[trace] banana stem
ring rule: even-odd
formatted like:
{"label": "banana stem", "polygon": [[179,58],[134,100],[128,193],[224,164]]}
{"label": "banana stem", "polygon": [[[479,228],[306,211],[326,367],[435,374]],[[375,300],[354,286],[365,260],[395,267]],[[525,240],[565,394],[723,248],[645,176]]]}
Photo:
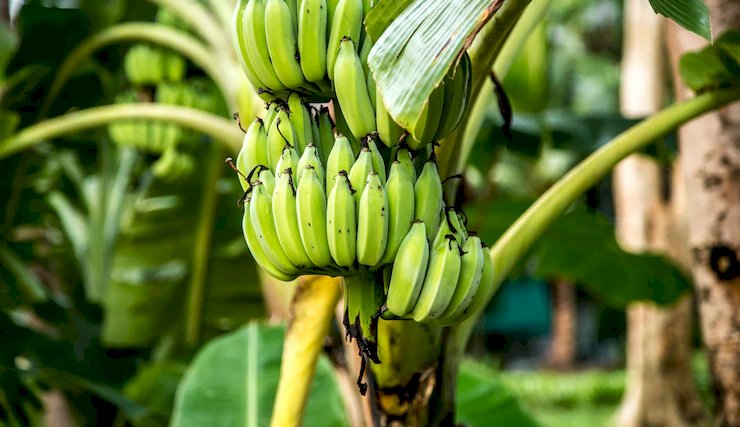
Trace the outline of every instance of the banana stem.
{"label": "banana stem", "polygon": [[[598,183],[621,160],[667,134],[681,125],[707,112],[740,99],[740,88],[731,88],[703,94],[687,101],[669,106],[622,133],[581,162],[551,187],[503,234],[490,251],[494,267],[496,284],[485,298],[489,301],[498,286],[506,277],[511,270],[555,219],[566,211],[571,204],[586,191]],[[460,355],[463,351],[481,312],[477,313],[468,320],[454,327],[452,347]]]}
{"label": "banana stem", "polygon": [[41,110],[41,117],[45,116],[64,85],[69,79],[76,69],[96,51],[107,45],[131,40],[145,41],[161,45],[181,54],[202,69],[219,87],[228,104],[235,105],[233,94],[229,90],[232,86],[223,72],[216,58],[201,41],[190,35],[160,24],[146,23],[126,23],[113,26],[98,33],[80,43],[66,58],[57,71]]}
{"label": "banana stem", "polygon": [[197,2],[189,0],[185,1],[181,0],[148,0],[152,3],[169,10],[195,31],[200,36],[209,43],[211,47],[222,53],[230,52],[232,47],[231,40],[226,31],[224,31],[217,18],[212,15],[206,8]]}
{"label": "banana stem", "polygon": [[243,137],[242,133],[233,122],[219,116],[191,108],[153,103],[132,103],[96,107],[66,114],[29,126],[0,143],[0,159],[30,147],[39,142],[65,135],[105,125],[117,121],[127,119],[145,119],[159,121],[165,121],[198,131],[211,136],[224,145],[231,154],[239,151]]}

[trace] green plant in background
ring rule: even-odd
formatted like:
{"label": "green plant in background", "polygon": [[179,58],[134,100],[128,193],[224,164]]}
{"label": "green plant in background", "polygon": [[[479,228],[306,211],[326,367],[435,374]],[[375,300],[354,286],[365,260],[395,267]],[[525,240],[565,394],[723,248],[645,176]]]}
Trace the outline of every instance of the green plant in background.
{"label": "green plant in background", "polygon": [[[605,175],[616,162],[696,116],[739,98],[732,67],[720,65],[721,73],[707,74],[687,59],[684,72],[706,92],[689,101],[674,105],[624,132],[585,159],[552,186],[486,252],[454,208],[457,182],[442,179],[465,171],[488,108],[476,99],[488,96],[489,70],[511,76],[506,84],[532,90],[513,100],[514,107],[542,112],[536,101],[546,86],[533,75],[504,72],[542,63],[544,1],[401,2],[240,0],[233,16],[227,2],[150,0],[161,8],[157,24],[129,22],[109,26],[77,42],[52,79],[46,74],[47,95],[37,114],[21,114],[22,77],[38,72],[31,68],[18,70],[3,82],[2,118],[10,130],[0,134],[0,162],[28,162],[28,149],[43,141],[107,125],[112,143],[99,143],[100,171],[78,165],[66,152],[49,162],[65,174],[48,188],[48,201],[71,245],[85,290],[80,317],[96,325],[89,302],[103,307],[101,331],[88,333],[112,347],[138,348],[136,358],[152,364],[124,389],[130,398],[117,394],[125,379],[101,386],[102,375],[63,380],[44,372],[43,345],[29,347],[39,372],[23,374],[24,382],[60,388],[71,382],[116,404],[133,424],[165,421],[171,401],[153,401],[154,390],[171,390],[183,370],[177,363],[214,331],[203,334],[210,320],[225,330],[246,320],[245,313],[225,317],[217,295],[228,295],[232,309],[242,310],[243,284],[257,281],[250,264],[245,267],[240,225],[254,259],[274,276],[287,281],[307,272],[345,276],[347,324],[363,358],[372,359],[372,391],[384,420],[398,419],[412,425],[491,422],[525,425],[533,423],[499,381],[484,369],[460,360],[476,319],[497,287],[558,216]],[[308,397],[316,359],[323,397],[332,403],[333,424],[348,424],[328,362],[318,356],[337,294],[326,291],[322,308],[294,314],[282,346],[302,349],[301,360],[278,358],[282,330],[252,324],[204,346],[178,387],[174,425],[221,423],[298,425],[307,403],[306,423],[315,415]],[[108,106],[96,107],[100,100],[69,101],[78,72],[94,52],[121,41],[137,41],[121,62],[128,80],[105,91]],[[4,305],[18,324],[19,312],[36,316],[47,297],[44,288],[23,263],[16,240],[2,255],[13,282],[10,303]],[[548,126],[543,126],[546,155],[532,170],[531,193],[539,193],[574,161],[567,154],[554,165]],[[224,158],[242,148],[236,163],[246,198],[243,222],[232,206],[237,179],[220,179]],[[248,125],[245,137],[222,115],[237,110],[243,117],[263,116]],[[291,333],[307,322],[307,315],[324,321],[320,333]],[[680,23],[700,33],[707,27],[700,12]],[[243,397],[224,407],[204,398],[215,393]],[[397,275],[413,277],[417,286],[397,297],[396,290],[405,290]],[[336,136],[327,109],[309,104],[332,99]],[[647,296],[667,303],[682,289]],[[4,417],[16,422],[10,406],[1,395]],[[10,215],[3,231],[15,230],[19,222]],[[527,55],[514,64],[513,58],[526,42]],[[414,187],[413,205],[398,203]],[[105,70],[96,73],[101,86],[112,73]],[[268,101],[266,109],[257,109],[256,94]],[[17,373],[17,358],[2,362]],[[389,312],[376,317],[387,296]],[[13,181],[38,177],[17,172]],[[64,145],[90,143],[66,137]],[[20,183],[9,185],[9,194],[17,194]],[[425,222],[412,225],[407,219],[422,217]],[[191,130],[211,136],[206,140],[194,135]],[[78,196],[70,200],[69,182]],[[130,365],[120,375],[131,377]],[[117,22],[115,12],[105,22]]]}

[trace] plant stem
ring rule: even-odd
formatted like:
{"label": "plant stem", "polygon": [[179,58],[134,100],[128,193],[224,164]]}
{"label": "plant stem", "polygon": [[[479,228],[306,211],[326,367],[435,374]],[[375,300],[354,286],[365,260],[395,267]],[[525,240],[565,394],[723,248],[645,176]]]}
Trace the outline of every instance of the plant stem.
{"label": "plant stem", "polygon": [[181,54],[202,69],[220,88],[228,103],[231,96],[227,89],[231,87],[220,67],[216,58],[200,40],[188,34],[160,24],[146,23],[125,23],[110,27],[81,42],[66,58],[57,71],[41,110],[41,117],[45,116],[64,85],[75,71],[86,60],[96,51],[107,45],[132,40],[145,41],[161,45]]}
{"label": "plant stem", "polygon": [[212,143],[208,154],[207,169],[204,175],[200,210],[196,229],[192,262],[192,272],[188,289],[188,299],[187,299],[185,340],[186,346],[195,347],[199,343],[202,320],[204,293],[208,270],[210,245],[214,224],[214,219],[218,201],[216,187],[224,165],[223,161],[224,156],[222,147]]}
{"label": "plant stem", "polygon": [[[716,108],[740,99],[740,88],[731,88],[699,95],[692,99],[666,108],[620,134],[580,163],[545,192],[499,239],[490,251],[493,262],[495,274],[494,282],[498,285],[503,281],[514,266],[525,254],[553,221],[567,210],[570,205],[587,190],[597,184],[622,159],[662,137],[686,122]],[[462,352],[481,312],[476,314],[454,328],[456,351]],[[483,297],[489,301],[498,286],[494,286],[491,292]]]}
{"label": "plant stem", "polygon": [[217,19],[202,5],[192,0],[148,0],[152,3],[156,4],[169,10],[189,26],[215,49],[223,53],[230,51],[232,48],[231,40],[227,33],[222,27]]}
{"label": "plant stem", "polygon": [[70,113],[29,126],[4,141],[0,142],[0,159],[25,149],[43,140],[50,139],[64,135],[89,129],[108,124],[115,121],[127,119],[145,119],[159,121],[166,121],[207,134],[226,146],[227,150],[232,153],[236,153],[240,149],[243,134],[233,122],[219,116],[191,108],[153,103],[132,103],[97,107]]}

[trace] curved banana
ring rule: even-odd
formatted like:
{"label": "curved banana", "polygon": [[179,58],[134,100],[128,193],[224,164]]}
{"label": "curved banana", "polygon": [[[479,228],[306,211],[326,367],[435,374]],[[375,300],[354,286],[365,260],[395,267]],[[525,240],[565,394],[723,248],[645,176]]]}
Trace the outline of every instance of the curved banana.
{"label": "curved banana", "polygon": [[372,154],[367,146],[363,146],[349,173],[349,181],[356,191],[354,194],[357,208],[359,209],[360,199],[364,191],[369,174],[374,171],[372,160]]}
{"label": "curved banana", "polygon": [[373,46],[373,42],[365,32],[363,32],[363,39],[362,41],[359,55],[360,59],[366,79],[367,90],[371,100],[372,105],[376,106],[376,84],[368,63],[368,56]]}
{"label": "curved banana", "polygon": [[388,238],[385,252],[379,264],[385,264],[392,263],[396,256],[397,251],[412,225],[415,213],[414,206],[414,198],[409,196],[414,192],[414,184],[403,169],[401,162],[395,161],[391,166],[389,178],[385,188],[388,198]]}
{"label": "curved banana", "polygon": [[286,169],[290,168],[292,172],[293,178],[293,184],[296,188],[299,182],[295,176],[295,172],[298,166],[299,158],[297,153],[295,147],[286,144],[283,150],[280,158],[276,166],[277,178],[280,178],[281,175],[285,173]]}
{"label": "curved banana", "polygon": [[459,125],[463,118],[467,108],[472,83],[471,72],[471,66],[469,57],[466,52],[454,72],[454,76],[447,75],[444,80],[445,82],[445,92],[442,111],[439,125],[435,134],[434,139],[439,140],[443,138],[453,131]]}
{"label": "curved banana", "polygon": [[353,135],[360,140],[376,130],[375,117],[375,111],[367,90],[366,80],[361,62],[356,52],[355,43],[350,38],[344,38],[341,43],[335,66],[334,85],[337,99],[341,107],[346,122]]}
{"label": "curved banana", "polygon": [[258,76],[251,59],[247,52],[243,24],[243,17],[246,7],[246,3],[251,0],[239,0],[236,5],[232,19],[232,41],[234,45],[238,61],[254,89],[266,88],[266,85]]}
{"label": "curved banana", "polygon": [[484,261],[483,268],[479,285],[471,303],[463,312],[457,320],[458,323],[470,318],[474,314],[483,310],[488,302],[487,296],[492,293],[494,286],[494,271],[490,251],[482,242],[481,244],[484,255]]}
{"label": "curved banana", "polygon": [[340,171],[350,171],[355,161],[355,157],[348,139],[340,134],[336,139],[326,162],[326,188],[328,192],[331,192]]}
{"label": "curved banana", "polygon": [[461,264],[460,249],[453,235],[447,235],[441,244],[435,245],[431,248],[429,261],[427,270],[420,294],[411,314],[415,321],[423,323],[436,320],[444,313],[452,298],[460,274]]}
{"label": "curved banana", "polygon": [[275,71],[280,81],[288,88],[300,88],[305,82],[298,58],[296,36],[293,26],[294,18],[288,5],[285,0],[266,0],[265,11],[265,27],[267,43],[270,57]]}
{"label": "curved banana", "polygon": [[428,160],[425,164],[415,184],[415,218],[423,220],[426,226],[427,235],[430,239],[433,238],[439,226],[440,220],[440,215],[443,205],[443,198],[442,186],[436,163],[432,160]]}
{"label": "curved banana", "polygon": [[[261,119],[256,119],[250,124],[244,137],[242,147],[237,157],[236,163],[237,169],[245,175],[249,173],[258,165],[268,165],[266,148],[267,136]],[[245,178],[240,175],[239,178],[243,190],[246,190],[248,186]]]}
{"label": "curved banana", "polygon": [[377,173],[373,171],[369,173],[365,187],[361,197],[358,213],[357,250],[357,259],[360,264],[372,267],[378,265],[384,253],[387,244],[388,232],[388,198]]}
{"label": "curved banana", "polygon": [[320,154],[323,163],[327,163],[330,153],[333,149],[333,145],[335,144],[334,125],[331,119],[328,107],[322,106],[318,112],[315,120],[318,122],[318,142]]}
{"label": "curved banana", "polygon": [[376,124],[378,135],[384,144],[389,147],[394,147],[399,141],[404,133],[403,128],[394,121],[387,110],[383,102],[379,87],[376,86],[375,106],[376,118]]}
{"label": "curved banana", "polygon": [[454,323],[464,312],[472,302],[480,283],[483,271],[484,263],[484,258],[488,255],[483,251],[480,238],[474,235],[469,238],[463,248],[463,254],[461,258],[461,265],[459,278],[451,300],[445,312],[439,317],[438,321],[446,323]]}
{"label": "curved banana", "polygon": [[417,178],[415,165],[414,165],[412,156],[408,149],[404,144],[396,150],[395,155],[395,160],[399,161],[402,165],[403,169],[414,183],[416,182]]}
{"label": "curved banana", "polygon": [[314,143],[313,136],[313,131],[311,125],[311,118],[308,110],[298,94],[294,92],[288,96],[288,107],[291,123],[295,131],[296,137],[296,148],[299,153],[302,153],[308,144]]}
{"label": "curved banana", "polygon": [[345,170],[340,170],[335,178],[336,182],[330,192],[327,204],[327,236],[330,253],[336,264],[342,267],[350,267],[354,264],[357,254],[357,223],[355,202],[350,184]]}
{"label": "curved banana", "polygon": [[279,104],[275,102],[268,102],[266,105],[265,111],[263,119],[265,129],[269,129],[281,108]]}
{"label": "curved banana", "polygon": [[380,152],[376,143],[374,137],[368,137],[367,142],[368,148],[371,150],[373,167],[374,171],[378,173],[381,182],[385,187],[386,181],[386,176],[385,163],[383,157]]}
{"label": "curved banana", "polygon": [[433,141],[440,123],[442,111],[444,106],[445,94],[445,85],[443,81],[431,94],[426,105],[423,110],[420,118],[412,131],[411,137],[405,140],[411,149],[418,150],[424,147]]}
{"label": "curved banana", "polygon": [[318,153],[318,149],[313,144],[309,144],[306,148],[299,160],[297,167],[299,168],[298,181],[300,182],[306,170],[306,166],[310,165],[314,169],[323,189],[326,181],[325,172]]}
{"label": "curved banana", "polygon": [[296,146],[296,137],[294,128],[289,118],[288,114],[285,110],[281,109],[272,123],[268,131],[267,138],[267,155],[270,169],[275,170],[285,145],[288,144],[294,147]]}
{"label": "curved banana", "polygon": [[297,205],[299,228],[301,240],[311,262],[318,267],[323,267],[331,264],[332,260],[328,245],[326,223],[327,205],[323,187],[313,166],[307,165],[298,186],[297,195]]}
{"label": "curved banana", "polygon": [[265,84],[267,89],[281,90],[286,87],[280,80],[272,63],[269,53],[266,35],[265,5],[262,0],[250,0],[246,2],[241,23],[244,40],[245,49],[253,68],[262,82]]}
{"label": "curved banana", "polygon": [[289,273],[278,268],[270,259],[260,243],[256,232],[252,224],[251,213],[251,198],[247,198],[244,205],[244,212],[242,225],[244,237],[250,252],[253,258],[257,263],[261,267],[272,276],[279,280],[286,281],[291,281],[298,277],[293,273]]}
{"label": "curved banana", "polygon": [[271,194],[267,190],[262,182],[258,180],[254,183],[251,195],[250,211],[251,223],[256,233],[258,242],[272,263],[280,270],[290,274],[296,274],[299,270],[287,257],[280,244],[273,219]]}
{"label": "curved banana", "polygon": [[299,14],[298,37],[298,49],[300,53],[300,64],[304,75],[307,80],[311,82],[321,82],[326,74],[327,68],[327,31],[328,13],[326,0],[302,0],[300,5]]}
{"label": "curved banana", "polygon": [[291,262],[300,268],[304,269],[311,266],[311,262],[302,244],[298,222],[296,199],[296,189],[293,182],[293,168],[287,168],[278,174],[275,190],[272,199],[272,209],[274,217],[274,224],[279,242],[287,257]]}
{"label": "curved banana", "polygon": [[429,254],[429,246],[426,236],[425,226],[422,221],[416,220],[399,246],[392,269],[390,282],[387,294],[386,306],[390,312],[400,317],[407,315],[415,306],[422,288],[427,269]]}
{"label": "curved banana", "polygon": [[275,187],[275,177],[271,170],[267,169],[268,168],[263,168],[258,174],[258,179],[263,185],[268,195],[272,195],[274,191]]}
{"label": "curved banana", "polygon": [[[363,9],[362,0],[338,0],[332,16],[329,39],[327,47],[327,71],[329,79],[334,81],[335,65],[338,58],[341,43],[344,38],[349,38],[359,43],[363,27]],[[353,45],[353,49],[356,53],[358,46]],[[332,10],[330,6],[329,11],[331,16]]]}

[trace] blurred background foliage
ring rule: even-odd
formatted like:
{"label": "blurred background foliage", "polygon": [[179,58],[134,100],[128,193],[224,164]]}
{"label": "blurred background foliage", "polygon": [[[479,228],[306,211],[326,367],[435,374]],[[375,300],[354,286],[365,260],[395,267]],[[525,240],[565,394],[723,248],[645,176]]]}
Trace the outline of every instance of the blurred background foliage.
{"label": "blurred background foliage", "polygon": [[[135,147],[118,138],[115,130],[103,128],[41,143],[31,150],[0,160],[0,199],[5,200],[0,228],[0,424],[21,425],[40,423],[42,402],[52,389],[63,392],[73,418],[97,425],[167,426],[181,378],[198,382],[198,367],[209,354],[227,355],[254,331],[266,357],[280,351],[280,331],[255,321],[267,315],[258,275],[241,236],[241,214],[234,202],[241,196],[239,185],[227,168],[213,169],[227,155],[209,138],[195,134],[176,147]],[[530,370],[543,366],[551,328],[551,281],[562,278],[577,286],[578,368],[613,369],[623,365],[624,307],[635,299],[670,303],[691,286],[684,275],[660,256],[626,254],[615,242],[610,187],[608,178],[551,228],[492,302],[471,346],[471,355],[484,362],[465,366],[460,377],[459,419],[474,424],[480,419],[481,396],[498,395],[503,419],[546,425],[603,425],[611,415],[624,389],[624,371],[545,373]],[[618,114],[618,97],[622,1],[560,0],[553,2],[547,19],[534,31],[509,72],[501,78],[514,110],[513,138],[504,137],[497,104],[488,107],[462,188],[469,225],[491,244],[533,200],[582,158],[634,122]],[[51,1],[27,0],[11,27],[0,21],[0,140],[14,130],[69,111],[118,102],[124,95],[149,102],[161,95],[162,85],[136,84],[123,71],[131,43],[107,45],[71,77],[45,112],[43,107],[59,63],[82,41],[117,22],[157,20],[157,7],[146,1],[107,0]],[[205,93],[216,100],[195,106],[228,117],[224,102],[200,69],[185,61],[181,79],[189,89],[204,81],[198,99]],[[675,154],[675,136],[657,144],[648,154],[668,162]],[[328,363],[319,368],[329,385],[325,396],[340,400]],[[708,389],[706,370],[699,361],[695,370]],[[497,372],[489,366],[529,369],[525,372]],[[212,197],[213,210],[202,209],[206,198]],[[270,387],[261,404],[270,409]],[[523,316],[516,313],[523,302],[530,307]],[[523,413],[532,409],[537,422]],[[276,367],[274,358],[264,366]]]}

